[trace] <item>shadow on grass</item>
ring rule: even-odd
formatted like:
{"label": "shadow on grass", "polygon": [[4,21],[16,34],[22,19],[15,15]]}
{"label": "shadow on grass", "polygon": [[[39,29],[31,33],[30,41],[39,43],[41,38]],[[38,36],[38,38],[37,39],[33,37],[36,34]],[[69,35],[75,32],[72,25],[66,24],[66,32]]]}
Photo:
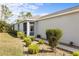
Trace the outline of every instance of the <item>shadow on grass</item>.
{"label": "shadow on grass", "polygon": [[7,33],[13,37],[17,38],[17,35],[11,33]]}

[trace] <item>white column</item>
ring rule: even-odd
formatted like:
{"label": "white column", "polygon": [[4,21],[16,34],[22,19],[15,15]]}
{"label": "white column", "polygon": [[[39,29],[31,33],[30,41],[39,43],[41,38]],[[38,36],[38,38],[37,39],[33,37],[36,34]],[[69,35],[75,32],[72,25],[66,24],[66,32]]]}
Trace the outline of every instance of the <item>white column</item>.
{"label": "white column", "polygon": [[30,23],[31,22],[27,21],[27,36],[31,35],[30,34]]}

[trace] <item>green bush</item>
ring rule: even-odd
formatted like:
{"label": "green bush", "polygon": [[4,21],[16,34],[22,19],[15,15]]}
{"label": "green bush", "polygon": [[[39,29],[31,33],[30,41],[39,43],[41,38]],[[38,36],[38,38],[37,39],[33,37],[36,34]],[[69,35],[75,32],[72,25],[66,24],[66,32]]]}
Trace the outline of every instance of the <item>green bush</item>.
{"label": "green bush", "polygon": [[16,30],[12,30],[9,32],[8,33],[14,37],[17,37],[17,31]]}
{"label": "green bush", "polygon": [[75,51],[77,52],[73,52],[72,55],[75,56],[79,56],[79,51]]}
{"label": "green bush", "polygon": [[25,36],[24,41],[26,44],[26,46],[29,46],[31,43],[31,39],[27,37],[26,38]]}
{"label": "green bush", "polygon": [[4,21],[0,21],[0,32],[9,32],[11,29],[11,24],[9,24]]}
{"label": "green bush", "polygon": [[46,32],[46,36],[49,42],[49,44],[52,48],[53,49],[57,46],[58,42],[62,35],[62,31],[59,29],[48,29]]}
{"label": "green bush", "polygon": [[23,39],[25,36],[24,32],[17,32],[17,37]]}
{"label": "green bush", "polygon": [[30,46],[29,44],[28,51],[30,54],[35,54],[39,53],[39,49],[40,50],[38,45],[36,44],[31,44]]}
{"label": "green bush", "polygon": [[33,36],[29,36],[29,37],[33,42],[35,39],[35,37]]}
{"label": "green bush", "polygon": [[46,42],[42,39],[38,41],[38,44],[44,44]]}

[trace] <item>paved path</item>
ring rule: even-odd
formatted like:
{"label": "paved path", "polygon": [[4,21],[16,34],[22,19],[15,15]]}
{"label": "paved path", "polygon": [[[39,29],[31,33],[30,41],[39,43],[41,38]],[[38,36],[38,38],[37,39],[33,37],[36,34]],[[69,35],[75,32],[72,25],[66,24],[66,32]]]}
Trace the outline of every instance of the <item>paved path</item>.
{"label": "paved path", "polygon": [[66,50],[71,52],[78,51],[79,51],[79,49],[71,47],[64,45],[61,44],[57,46],[59,47]]}

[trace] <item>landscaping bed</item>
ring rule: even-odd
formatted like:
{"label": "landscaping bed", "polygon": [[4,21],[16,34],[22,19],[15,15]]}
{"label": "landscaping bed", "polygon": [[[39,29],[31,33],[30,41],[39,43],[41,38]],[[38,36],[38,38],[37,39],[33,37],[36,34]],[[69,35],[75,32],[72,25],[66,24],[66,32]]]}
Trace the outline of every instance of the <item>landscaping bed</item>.
{"label": "landscaping bed", "polygon": [[[35,38],[34,36],[27,36],[23,32],[18,32],[18,34],[17,34],[18,38],[20,38],[23,43],[22,43],[24,48],[24,52],[23,52],[25,56],[71,56],[71,53],[67,51],[57,48],[57,45],[60,44],[58,43],[58,40],[62,36],[58,34],[60,33],[60,30],[56,30],[56,32],[57,34],[55,34],[55,36],[52,37],[52,36],[49,36],[48,39],[50,39],[50,40],[48,41],[48,43],[46,43],[46,41],[43,39],[42,38],[39,38],[39,40],[37,40],[37,38]],[[50,33],[46,34],[49,35]],[[49,38],[49,37],[51,37]],[[50,32],[50,31],[49,31]],[[58,31],[58,32],[57,32]],[[58,35],[58,36],[57,35]],[[56,38],[57,37],[57,38]],[[50,38],[51,38],[51,39]],[[49,44],[50,43],[50,44]]]}
{"label": "landscaping bed", "polygon": [[56,48],[56,49],[55,53],[54,50],[53,52],[50,46],[46,44],[38,44],[39,43],[37,41],[33,41],[32,44],[37,44],[39,45],[40,49],[40,52],[36,54],[29,54],[28,51],[28,46],[27,48],[24,43],[24,47],[24,55],[29,56],[71,56],[70,52],[65,51],[61,49]]}

